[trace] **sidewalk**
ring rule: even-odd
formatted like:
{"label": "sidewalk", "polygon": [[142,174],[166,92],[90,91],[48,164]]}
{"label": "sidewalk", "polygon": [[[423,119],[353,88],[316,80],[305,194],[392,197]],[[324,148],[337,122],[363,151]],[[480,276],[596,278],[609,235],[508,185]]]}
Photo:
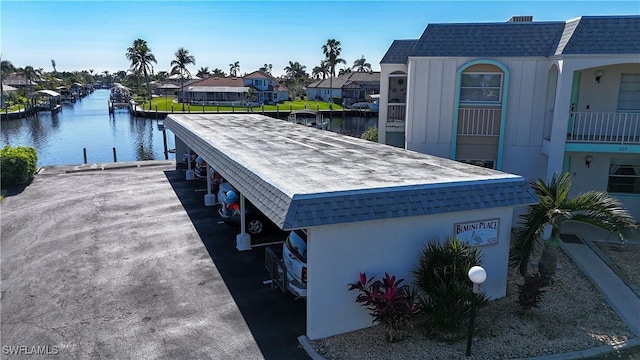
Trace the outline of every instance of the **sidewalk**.
{"label": "sidewalk", "polygon": [[[565,252],[601,293],[605,296],[606,300],[635,334],[640,338],[640,298],[631,290],[630,286],[620,279],[610,267],[606,263],[592,248],[594,245],[589,246],[590,239],[582,238],[583,243],[572,243],[562,242],[562,248]],[[639,241],[636,233],[635,237],[627,240],[633,242]]]}

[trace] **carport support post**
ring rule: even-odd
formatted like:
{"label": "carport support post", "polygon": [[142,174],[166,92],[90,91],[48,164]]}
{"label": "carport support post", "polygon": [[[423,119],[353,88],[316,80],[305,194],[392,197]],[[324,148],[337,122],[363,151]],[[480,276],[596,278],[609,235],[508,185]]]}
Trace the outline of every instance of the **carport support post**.
{"label": "carport support post", "polygon": [[211,168],[207,163],[207,193],[204,197],[204,200],[205,206],[214,206],[216,202],[215,199],[215,195],[211,193]]}
{"label": "carport support post", "polygon": [[187,159],[188,169],[186,172],[186,180],[194,180],[195,178],[195,174],[191,167],[191,149],[189,148],[187,148]]}
{"label": "carport support post", "polygon": [[240,192],[240,205],[241,223],[240,225],[241,229],[241,233],[236,236],[237,243],[236,247],[238,251],[244,251],[251,250],[251,238],[250,234],[247,234],[245,230],[246,229],[245,208],[245,199],[244,195]]}

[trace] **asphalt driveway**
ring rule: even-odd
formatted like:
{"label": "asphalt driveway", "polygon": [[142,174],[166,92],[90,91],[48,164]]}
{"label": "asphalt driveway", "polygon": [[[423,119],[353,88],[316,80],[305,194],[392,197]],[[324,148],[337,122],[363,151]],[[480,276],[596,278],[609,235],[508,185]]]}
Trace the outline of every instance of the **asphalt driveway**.
{"label": "asphalt driveway", "polygon": [[[63,168],[48,168],[20,193],[6,197],[1,206],[1,265],[0,330],[3,358],[20,358],[9,354],[45,351],[50,355],[62,358],[210,359],[303,359],[307,356],[298,346],[296,337],[304,333],[305,304],[288,294],[274,291],[262,282],[269,276],[264,267],[264,250],[260,248],[245,252],[235,250],[235,235],[238,230],[219,223],[215,207],[203,207],[204,182],[185,182],[183,172],[170,165],[149,166],[65,173]],[[281,239],[281,233],[272,235],[274,240]]]}

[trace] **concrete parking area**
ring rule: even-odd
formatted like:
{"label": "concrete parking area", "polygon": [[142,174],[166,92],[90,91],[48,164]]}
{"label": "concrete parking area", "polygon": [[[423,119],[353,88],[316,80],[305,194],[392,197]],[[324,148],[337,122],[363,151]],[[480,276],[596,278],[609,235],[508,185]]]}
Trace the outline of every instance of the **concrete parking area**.
{"label": "concrete parking area", "polygon": [[[205,182],[184,180],[184,173],[168,162],[148,163],[119,164],[110,166],[45,168],[24,191],[6,196],[1,206],[1,334],[4,358],[19,358],[38,347],[62,358],[94,358],[179,359],[186,358],[237,359],[305,359],[306,355],[298,346],[297,337],[305,332],[305,303],[264,284],[268,274],[264,266],[264,250],[260,248],[245,252],[235,250],[237,229],[218,223],[217,207],[204,207]],[[279,240],[283,234],[275,233],[272,240]]]}

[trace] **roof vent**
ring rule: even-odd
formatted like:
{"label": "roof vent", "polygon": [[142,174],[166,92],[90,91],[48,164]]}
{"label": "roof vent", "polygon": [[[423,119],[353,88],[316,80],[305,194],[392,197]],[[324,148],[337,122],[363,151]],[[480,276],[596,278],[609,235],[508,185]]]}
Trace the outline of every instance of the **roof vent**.
{"label": "roof vent", "polygon": [[518,23],[523,22],[533,22],[533,16],[512,16],[509,20],[508,22]]}

